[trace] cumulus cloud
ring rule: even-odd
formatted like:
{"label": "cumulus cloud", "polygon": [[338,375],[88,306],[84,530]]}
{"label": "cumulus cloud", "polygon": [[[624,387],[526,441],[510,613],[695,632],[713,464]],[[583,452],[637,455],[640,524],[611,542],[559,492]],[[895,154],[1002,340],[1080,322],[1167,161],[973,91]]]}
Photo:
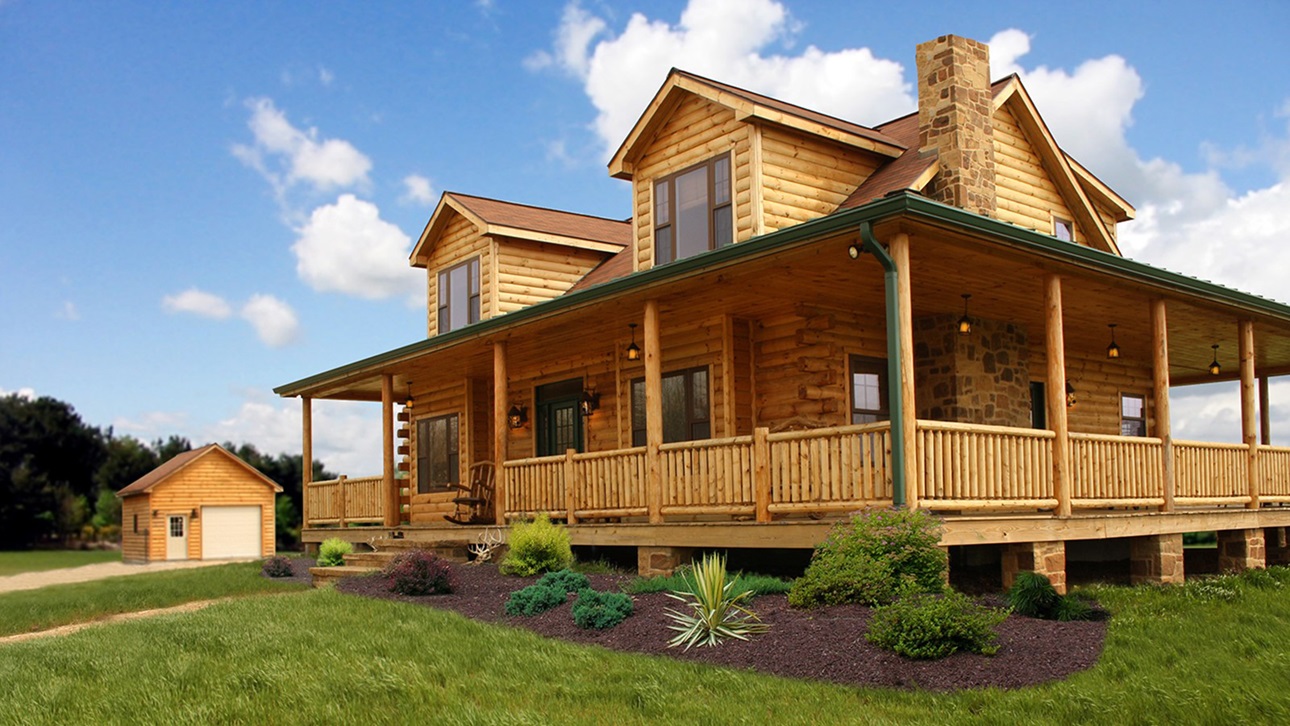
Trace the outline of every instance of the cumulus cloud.
{"label": "cumulus cloud", "polygon": [[404,193],[400,200],[409,203],[427,205],[434,204],[436,200],[435,191],[430,180],[426,177],[415,174],[410,174],[403,179]]}
{"label": "cumulus cloud", "polygon": [[622,31],[614,36],[607,21],[586,10],[576,1],[567,4],[551,50],[531,54],[525,64],[529,69],[556,68],[579,79],[598,114],[592,126],[607,153],[617,148],[666,76],[668,69],[674,66],[853,121],[873,124],[911,111],[915,102],[900,63],[875,57],[867,47],[827,52],[811,45],[792,55],[773,52],[775,43],[787,48],[799,28],[782,4],[773,0],[690,0],[676,24],[634,13]]}
{"label": "cumulus cloud", "polygon": [[344,193],[334,203],[314,209],[307,222],[297,230],[297,239],[291,248],[297,258],[297,271],[302,280],[318,291],[342,293],[368,299],[423,295],[423,274],[407,265],[411,249],[411,238],[395,225],[382,219],[376,205]]}
{"label": "cumulus cloud", "polygon": [[62,320],[73,321],[80,320],[81,316],[77,307],[72,301],[64,301],[62,307],[55,313],[55,317]]}
{"label": "cumulus cloud", "polygon": [[36,400],[36,394],[34,389],[29,387],[23,387],[13,391],[4,388],[0,388],[0,398],[11,396],[16,396],[23,399],[31,401]]}
{"label": "cumulus cloud", "polygon": [[[382,464],[380,408],[378,404],[338,401],[316,401],[311,405],[314,455],[328,470],[350,476],[368,476],[380,474]],[[204,441],[250,442],[263,452],[275,453],[299,453],[302,449],[300,399],[269,399],[263,396],[253,395],[243,401],[235,413],[210,425],[200,427],[196,439]]]}
{"label": "cumulus cloud", "polygon": [[163,309],[170,313],[188,313],[211,319],[220,320],[229,318],[232,313],[231,306],[220,296],[194,288],[190,288],[176,295],[168,295],[162,298]]}
{"label": "cumulus cloud", "polygon": [[317,191],[327,191],[340,188],[363,187],[369,183],[368,174],[372,167],[371,160],[347,141],[339,139],[320,139],[316,128],[300,129],[291,124],[285,113],[277,108],[271,98],[252,98],[245,102],[251,113],[248,125],[254,137],[253,144],[235,144],[232,149],[235,156],[245,164],[259,172],[272,186],[281,201],[289,189],[298,184],[305,184]]}
{"label": "cumulus cloud", "polygon": [[286,303],[272,295],[256,294],[251,297],[241,310],[241,317],[251,324],[260,340],[270,347],[282,347],[295,341],[298,337],[299,327],[296,315],[292,308]]}

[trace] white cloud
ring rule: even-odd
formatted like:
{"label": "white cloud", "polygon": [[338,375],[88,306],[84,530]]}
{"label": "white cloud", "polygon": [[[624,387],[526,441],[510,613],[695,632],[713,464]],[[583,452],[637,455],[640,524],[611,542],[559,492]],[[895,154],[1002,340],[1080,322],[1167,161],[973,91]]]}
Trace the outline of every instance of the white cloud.
{"label": "white cloud", "polygon": [[248,125],[255,137],[252,145],[234,144],[232,153],[245,164],[259,172],[272,186],[281,201],[288,190],[297,184],[304,183],[318,191],[367,186],[372,161],[347,141],[336,139],[319,139],[317,128],[299,129],[291,124],[283,111],[278,110],[271,98],[252,98],[245,102],[251,113]]}
{"label": "white cloud", "polygon": [[119,417],[113,420],[112,427],[115,431],[126,432],[138,438],[149,440],[167,437],[171,435],[185,435],[178,432],[185,431],[189,421],[188,413],[178,412],[151,411],[146,412],[135,418]]}
{"label": "white cloud", "polygon": [[55,313],[55,317],[62,320],[73,321],[80,320],[81,316],[77,307],[72,301],[64,301],[63,306]]}
{"label": "white cloud", "polygon": [[297,232],[298,238],[291,248],[297,258],[297,271],[300,277],[316,291],[338,292],[368,299],[423,296],[424,274],[410,267],[407,260],[411,250],[411,239],[395,225],[381,219],[378,206],[345,193],[335,203],[314,209],[308,220]]}
{"label": "white cloud", "polygon": [[326,87],[330,86],[333,82],[335,77],[333,72],[326,67],[320,66],[318,69],[318,77],[321,84]]}
{"label": "white cloud", "polygon": [[7,397],[13,395],[26,400],[34,401],[37,397],[34,389],[29,387],[22,387],[15,391],[11,391],[0,387],[0,398]]}
{"label": "white cloud", "polygon": [[[314,457],[322,461],[329,471],[353,477],[380,475],[382,466],[380,404],[338,401],[316,401],[311,405]],[[200,429],[199,439],[203,441],[251,442],[261,452],[299,454],[302,449],[300,399],[267,399],[258,395],[242,402],[234,415]]]}
{"label": "white cloud", "polygon": [[220,296],[194,288],[190,288],[176,295],[166,295],[162,300],[163,309],[170,313],[189,313],[210,319],[221,320],[229,318],[232,312],[230,305]]}
{"label": "white cloud", "polygon": [[257,294],[252,296],[242,308],[241,317],[252,325],[261,341],[271,347],[282,347],[295,341],[298,336],[299,328],[296,314],[288,304],[271,295]]}
{"label": "white cloud", "polygon": [[598,114],[593,126],[607,152],[616,149],[673,66],[860,123],[875,123],[906,113],[914,108],[914,99],[900,63],[876,58],[867,47],[827,52],[810,45],[793,56],[766,52],[773,43],[789,44],[798,28],[782,4],[773,0],[691,0],[675,25],[634,13],[621,33],[612,36],[608,22],[585,11],[576,1],[567,5],[552,50],[534,54],[525,62],[529,69],[556,67],[580,79]]}
{"label": "white cloud", "polygon": [[411,174],[402,179],[405,192],[400,201],[425,205],[435,204],[436,194],[431,182],[427,177],[415,174]]}

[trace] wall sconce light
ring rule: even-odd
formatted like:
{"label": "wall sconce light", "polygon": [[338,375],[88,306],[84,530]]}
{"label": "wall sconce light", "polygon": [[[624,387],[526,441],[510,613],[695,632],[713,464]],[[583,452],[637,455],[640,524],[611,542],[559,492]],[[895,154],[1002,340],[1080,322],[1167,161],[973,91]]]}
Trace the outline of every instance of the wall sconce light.
{"label": "wall sconce light", "polygon": [[190,514],[191,519],[197,519],[199,515],[199,511],[196,507],[191,510],[191,516]]}
{"label": "wall sconce light", "polygon": [[589,417],[593,412],[599,408],[599,403],[600,395],[592,389],[584,390],[580,404],[582,415]]}
{"label": "wall sconce light", "polygon": [[1222,368],[1217,359],[1217,351],[1219,347],[1219,344],[1213,344],[1212,346],[1214,353],[1213,361],[1209,365],[1208,370],[1211,375],[1216,376],[1221,375]]}
{"label": "wall sconce light", "polygon": [[848,246],[848,254],[851,259],[854,260],[858,259],[863,253],[863,249],[860,242],[855,242]]}
{"label": "wall sconce light", "polygon": [[527,421],[527,411],[526,407],[521,406],[517,403],[512,405],[507,414],[508,425],[512,429],[518,429],[524,426]]}
{"label": "wall sconce light", "polygon": [[1067,380],[1065,385],[1066,401],[1067,408],[1072,408],[1076,405],[1077,401],[1076,391],[1069,380]]}
{"label": "wall sconce light", "polygon": [[156,518],[160,514],[159,510],[155,509],[153,510],[152,511],[152,517]]}
{"label": "wall sconce light", "polygon": [[1111,341],[1106,350],[1107,359],[1118,359],[1121,354],[1120,348],[1115,340],[1114,331],[1117,326],[1118,325],[1113,323],[1108,325],[1111,332]]}
{"label": "wall sconce light", "polygon": [[957,322],[957,330],[960,335],[966,335],[970,333],[972,329],[971,321],[968,315],[968,302],[973,295],[965,293],[961,295],[964,301],[964,314]]}
{"label": "wall sconce light", "polygon": [[635,343],[634,336],[634,332],[637,325],[636,323],[629,323],[632,333],[631,343],[626,350],[626,358],[630,361],[636,361],[640,359],[642,355],[641,348]]}

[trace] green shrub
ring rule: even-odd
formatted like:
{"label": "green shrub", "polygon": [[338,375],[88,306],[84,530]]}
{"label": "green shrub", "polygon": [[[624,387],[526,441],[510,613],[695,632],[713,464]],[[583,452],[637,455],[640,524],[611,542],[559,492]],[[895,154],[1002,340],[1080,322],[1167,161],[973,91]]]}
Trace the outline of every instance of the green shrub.
{"label": "green shrub", "polygon": [[1072,595],[1067,595],[1060,598],[1053,614],[1056,620],[1065,622],[1091,620],[1094,615],[1093,607],[1083,599]]}
{"label": "green shrub", "polygon": [[588,588],[578,591],[578,597],[572,607],[572,613],[575,624],[584,629],[606,629],[617,625],[633,612],[633,604],[631,598],[624,593],[598,592]]}
{"label": "green shrub", "polygon": [[[635,578],[624,587],[625,591],[632,594],[642,594],[672,591],[682,591],[689,586],[691,567],[679,568],[673,575]],[[793,586],[793,582],[771,576],[741,572],[734,575],[733,593],[749,592],[749,599],[763,595],[788,593]]]}
{"label": "green shrub", "polygon": [[394,593],[411,596],[422,596],[451,593],[454,589],[455,580],[452,568],[448,562],[425,550],[414,549],[399,555],[385,568],[384,573],[390,580],[389,590]]}
{"label": "green shrub", "polygon": [[894,603],[876,608],[866,638],[875,645],[912,659],[939,659],[958,651],[993,655],[997,650],[995,629],[1007,616],[1006,612],[980,606],[961,593],[949,591],[941,595],[912,592],[904,594]]}
{"label": "green shrub", "polygon": [[942,593],[948,565],[947,553],[939,547],[938,521],[923,510],[866,510],[833,527],[826,539],[817,546],[805,574],[794,583],[788,597],[790,605],[801,608],[852,603],[876,605],[892,602],[902,590],[927,593]]}
{"label": "green shrub", "polygon": [[539,586],[549,587],[569,593],[574,593],[591,588],[589,579],[583,574],[566,569],[555,572],[549,572],[541,577],[535,584]]}
{"label": "green shrub", "polygon": [[344,564],[343,556],[352,553],[353,547],[350,542],[337,538],[330,538],[323,541],[319,548],[319,554],[316,565],[324,567],[340,566]]}
{"label": "green shrub", "polygon": [[733,580],[727,577],[724,555],[710,554],[690,571],[684,588],[667,594],[672,598],[687,604],[690,612],[679,612],[668,608],[665,613],[674,623],[668,627],[679,633],[669,641],[669,647],[684,645],[686,650],[695,645],[714,645],[729,637],[747,640],[748,635],[766,632],[770,627],[760,622],[759,618],[742,604],[749,596],[749,591],[735,592]]}
{"label": "green shrub", "polygon": [[1056,611],[1062,599],[1046,576],[1031,571],[1021,571],[1016,574],[1013,586],[1008,591],[1008,601],[1011,608],[1017,614],[1033,618],[1054,619]]}
{"label": "green shrub", "polygon": [[514,592],[510,596],[505,606],[506,614],[512,616],[533,616],[563,604],[567,599],[567,592],[563,589],[535,584]]}
{"label": "green shrub", "polygon": [[281,578],[294,576],[293,569],[289,559],[281,556],[276,556],[265,560],[262,566],[262,573],[267,576],[273,578]]}
{"label": "green shrub", "polygon": [[500,566],[500,571],[505,575],[530,576],[545,572],[567,569],[574,562],[568,530],[563,527],[552,523],[546,514],[540,514],[534,521],[515,524],[511,530],[508,543],[510,550]]}

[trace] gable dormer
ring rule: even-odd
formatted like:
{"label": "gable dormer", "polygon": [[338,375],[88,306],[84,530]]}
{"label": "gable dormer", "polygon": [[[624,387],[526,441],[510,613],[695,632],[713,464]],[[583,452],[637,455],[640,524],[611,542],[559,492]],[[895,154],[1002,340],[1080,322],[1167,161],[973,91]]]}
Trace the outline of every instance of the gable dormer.
{"label": "gable dormer", "polygon": [[427,333],[430,337],[560,296],[602,262],[624,249],[631,239],[628,222],[547,209],[448,192],[443,195],[412,252],[410,265],[427,269]]}
{"label": "gable dormer", "polygon": [[674,69],[609,163],[610,174],[633,183],[633,270],[641,270],[830,214],[879,166],[905,152],[905,145],[875,130],[685,72]]}

